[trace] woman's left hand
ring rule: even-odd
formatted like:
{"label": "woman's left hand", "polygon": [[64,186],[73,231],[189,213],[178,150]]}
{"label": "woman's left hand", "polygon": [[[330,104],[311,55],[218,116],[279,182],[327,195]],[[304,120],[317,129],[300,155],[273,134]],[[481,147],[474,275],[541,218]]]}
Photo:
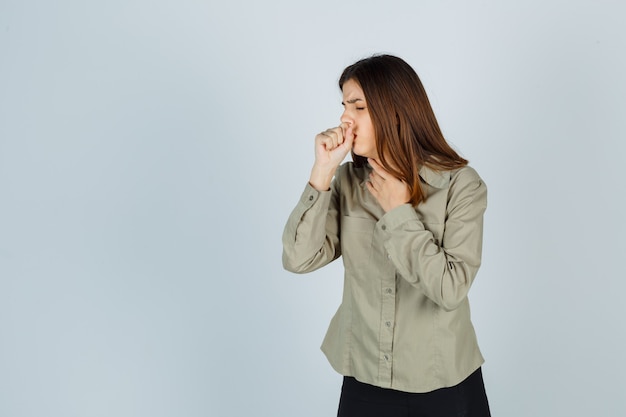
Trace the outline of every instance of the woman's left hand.
{"label": "woman's left hand", "polygon": [[407,184],[403,181],[395,177],[387,171],[374,159],[368,158],[368,161],[373,169],[370,175],[369,181],[367,183],[367,187],[386,213],[393,209],[410,201],[410,192]]}

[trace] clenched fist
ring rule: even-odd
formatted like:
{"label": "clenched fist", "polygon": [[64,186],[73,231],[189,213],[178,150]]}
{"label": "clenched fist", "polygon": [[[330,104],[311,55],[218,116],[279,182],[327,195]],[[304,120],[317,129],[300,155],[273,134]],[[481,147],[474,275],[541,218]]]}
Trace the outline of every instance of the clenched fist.
{"label": "clenched fist", "polygon": [[351,150],[354,136],[351,126],[344,122],[340,126],[328,129],[315,136],[315,162],[311,173],[310,184],[318,190],[323,191],[328,190],[334,174],[337,168]]}

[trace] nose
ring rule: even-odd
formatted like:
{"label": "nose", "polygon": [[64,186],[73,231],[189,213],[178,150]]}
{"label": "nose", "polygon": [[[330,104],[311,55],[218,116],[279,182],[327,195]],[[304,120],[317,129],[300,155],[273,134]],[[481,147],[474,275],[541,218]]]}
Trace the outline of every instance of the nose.
{"label": "nose", "polygon": [[353,123],[353,119],[350,114],[349,114],[347,109],[345,109],[340,118],[340,121],[349,125],[350,127]]}

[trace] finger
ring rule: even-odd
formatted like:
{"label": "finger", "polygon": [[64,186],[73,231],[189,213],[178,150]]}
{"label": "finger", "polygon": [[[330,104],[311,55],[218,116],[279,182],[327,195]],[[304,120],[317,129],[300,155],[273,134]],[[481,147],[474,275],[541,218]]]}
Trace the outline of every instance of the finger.
{"label": "finger", "polygon": [[344,132],[342,126],[339,126],[330,130],[336,135],[337,142],[339,145],[343,143],[344,141]]}
{"label": "finger", "polygon": [[327,140],[327,149],[330,151],[336,149],[338,146],[336,138],[329,136]]}
{"label": "finger", "polygon": [[321,133],[322,137],[323,135],[323,140],[327,150],[331,150],[336,148],[338,146],[337,141],[336,133],[330,130],[328,130]]}
{"label": "finger", "polygon": [[378,193],[383,190],[383,185],[379,180],[374,177],[370,177],[370,178],[367,183],[371,186],[372,190],[373,190],[377,193]]}
{"label": "finger", "polygon": [[321,132],[318,136],[321,147],[327,151],[329,151],[333,149],[333,143],[332,138],[327,135]]}
{"label": "finger", "polygon": [[374,185],[369,181],[367,183],[366,181],[366,186],[369,191],[373,196],[377,198],[378,194],[378,193]]}
{"label": "finger", "polygon": [[343,133],[340,127],[336,127],[336,128],[329,129],[327,130],[328,134],[332,137],[334,142],[336,146],[340,145],[343,141]]}
{"label": "finger", "polygon": [[350,149],[352,146],[353,140],[354,138],[353,127],[350,125],[346,123],[342,123],[340,126],[342,129],[344,141]]}
{"label": "finger", "polygon": [[372,172],[370,175],[369,181],[376,189],[380,189],[385,181],[383,178],[376,174],[377,173]]}
{"label": "finger", "polygon": [[372,167],[375,173],[379,174],[380,176],[380,172],[384,170],[383,169],[381,165],[374,159],[372,158],[368,158],[368,161]]}
{"label": "finger", "polygon": [[379,176],[374,176],[370,178],[370,182],[375,189],[376,187],[376,190],[381,191],[385,188],[385,180],[383,179]]}

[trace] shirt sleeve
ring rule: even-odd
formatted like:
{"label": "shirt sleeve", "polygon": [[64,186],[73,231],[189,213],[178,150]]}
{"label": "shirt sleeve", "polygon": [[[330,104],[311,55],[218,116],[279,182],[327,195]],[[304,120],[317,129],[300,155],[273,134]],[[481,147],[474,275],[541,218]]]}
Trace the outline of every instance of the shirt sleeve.
{"label": "shirt sleeve", "polygon": [[481,263],[483,228],[483,217],[487,203],[487,187],[473,169],[462,169],[456,176],[452,177],[449,190],[444,231],[441,246],[435,239],[432,233],[424,227],[413,207],[408,204],[395,208],[384,215],[376,225],[384,239],[383,244],[400,275],[411,284],[421,289],[427,297],[446,310],[454,310],[464,301]]}
{"label": "shirt sleeve", "polygon": [[322,192],[318,191],[308,184],[301,196],[298,203],[290,215],[285,226],[282,238],[283,246],[283,252],[282,256],[283,266],[286,270],[297,273],[304,273],[313,271],[326,265],[340,256],[338,202],[337,180],[334,180],[329,191]]}

